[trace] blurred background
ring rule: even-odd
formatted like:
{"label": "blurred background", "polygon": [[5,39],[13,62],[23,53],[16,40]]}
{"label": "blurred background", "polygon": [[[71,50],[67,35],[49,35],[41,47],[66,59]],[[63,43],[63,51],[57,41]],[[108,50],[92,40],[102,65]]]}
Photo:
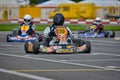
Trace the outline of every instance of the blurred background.
{"label": "blurred background", "polygon": [[23,18],[25,14],[29,14],[35,19],[49,19],[53,18],[54,15],[59,12],[60,13],[62,13],[65,17],[67,19],[78,19],[82,20],[89,19],[94,19],[96,17],[102,17],[100,18],[105,19],[116,20],[120,18],[120,0],[0,0],[0,20],[4,20],[17,19],[21,19]]}

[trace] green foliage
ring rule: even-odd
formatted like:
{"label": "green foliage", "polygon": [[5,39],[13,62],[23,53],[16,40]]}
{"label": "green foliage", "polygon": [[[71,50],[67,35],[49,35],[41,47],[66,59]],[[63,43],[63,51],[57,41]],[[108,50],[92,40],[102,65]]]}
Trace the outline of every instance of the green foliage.
{"label": "green foliage", "polygon": [[0,31],[10,31],[16,28],[18,28],[19,25],[17,24],[0,24]]}
{"label": "green foliage", "polygon": [[[11,31],[16,28],[19,28],[19,24],[0,24],[0,31]],[[77,31],[84,30],[88,27],[85,25],[67,25],[72,31]],[[105,25],[104,30],[118,31],[120,31],[120,26],[118,25]],[[37,24],[36,27],[36,31],[42,31],[47,27],[50,25],[43,25]]]}

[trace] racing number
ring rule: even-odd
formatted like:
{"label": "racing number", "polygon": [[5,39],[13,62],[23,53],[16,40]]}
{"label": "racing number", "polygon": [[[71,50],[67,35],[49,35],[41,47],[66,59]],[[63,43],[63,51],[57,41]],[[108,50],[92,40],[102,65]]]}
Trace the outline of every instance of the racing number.
{"label": "racing number", "polygon": [[25,27],[25,25],[21,27],[22,32],[23,31],[27,31],[29,28],[29,26],[27,24]]}
{"label": "racing number", "polygon": [[61,29],[63,28],[59,29],[58,30],[58,34],[65,34],[65,29]]}
{"label": "racing number", "polygon": [[57,27],[55,31],[56,34],[59,39],[63,41],[63,39],[64,41],[67,35],[67,31],[65,27]]}
{"label": "racing number", "polygon": [[57,29],[56,27],[57,34],[66,34],[67,32],[66,28],[62,27],[58,27]]}

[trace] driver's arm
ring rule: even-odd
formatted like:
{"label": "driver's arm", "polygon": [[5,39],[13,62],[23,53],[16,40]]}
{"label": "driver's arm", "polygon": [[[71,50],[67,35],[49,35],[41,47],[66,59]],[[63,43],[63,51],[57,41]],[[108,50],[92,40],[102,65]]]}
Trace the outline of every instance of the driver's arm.
{"label": "driver's arm", "polygon": [[44,34],[45,38],[49,38],[50,27],[46,27],[44,31]]}
{"label": "driver's arm", "polygon": [[69,35],[72,39],[73,35],[72,32],[69,27],[66,27],[69,32]]}
{"label": "driver's arm", "polygon": [[36,26],[33,24],[31,28],[32,28],[33,31],[35,31]]}

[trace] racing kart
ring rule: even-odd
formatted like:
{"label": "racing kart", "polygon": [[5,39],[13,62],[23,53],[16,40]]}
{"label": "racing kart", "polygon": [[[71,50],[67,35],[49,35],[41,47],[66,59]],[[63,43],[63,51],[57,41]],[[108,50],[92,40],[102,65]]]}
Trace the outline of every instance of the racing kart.
{"label": "racing kart", "polygon": [[21,32],[22,33],[18,34],[18,29],[13,29],[12,33],[11,34],[7,34],[6,42],[7,41],[8,42],[20,42],[33,41],[39,41],[40,40],[40,36],[39,33],[34,33],[31,35],[30,36],[27,32],[29,29],[29,25],[25,25],[21,26],[20,30],[21,28]]}
{"label": "racing kart", "polygon": [[89,27],[93,29],[91,30],[87,31],[89,30],[83,31],[79,31],[78,33],[79,37],[87,37],[100,38],[104,38],[102,37],[109,38],[107,37],[111,38],[114,38],[115,36],[115,32],[113,31],[102,31],[98,33],[97,33],[94,31],[92,30],[96,28],[96,26],[94,25],[92,25]]}
{"label": "racing kart", "polygon": [[91,43],[88,41],[83,40],[79,39],[74,39],[73,37],[73,39],[68,36],[68,29],[67,31],[66,27],[62,26],[57,26],[59,27],[55,28],[54,32],[56,36],[57,37],[53,37],[51,41],[49,42],[49,46],[46,46],[42,43],[44,42],[25,42],[24,49],[26,53],[30,53],[39,54],[39,52],[44,53],[90,53],[91,51]]}

